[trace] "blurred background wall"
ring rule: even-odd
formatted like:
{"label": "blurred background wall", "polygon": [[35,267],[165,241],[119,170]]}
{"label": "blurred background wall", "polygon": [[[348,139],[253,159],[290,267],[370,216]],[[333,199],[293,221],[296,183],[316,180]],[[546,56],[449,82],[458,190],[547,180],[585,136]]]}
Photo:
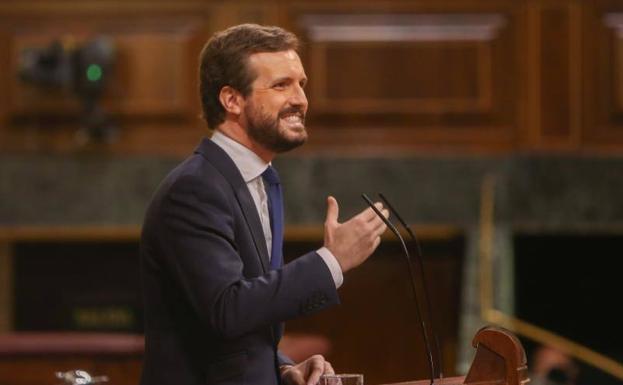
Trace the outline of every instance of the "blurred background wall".
{"label": "blurred background wall", "polygon": [[[199,50],[213,32],[243,22],[280,25],[296,33],[304,42],[301,53],[308,77],[310,143],[276,161],[284,182],[287,221],[286,254],[290,258],[321,244],[326,194],[337,196],[345,219],[365,206],[359,194],[384,192],[414,225],[421,238],[446,374],[464,373],[471,360],[470,338],[484,322],[480,317],[478,258],[482,251],[481,204],[494,206],[492,239],[495,307],[622,361],[623,354],[618,301],[623,235],[623,2],[612,0],[479,0],[163,1],[60,1],[0,1],[0,331],[5,332],[73,332],[138,333],[142,331],[137,251],[143,212],[159,181],[208,133],[201,119],[196,80]],[[403,261],[397,244],[389,236],[371,261],[347,277],[340,307],[314,317],[289,323],[290,334],[323,337],[325,353],[339,371],[364,372],[369,384],[427,377],[427,368]],[[135,383],[140,356],[122,370],[89,361],[81,364],[117,374],[116,383]],[[586,367],[586,377],[604,384],[620,381]],[[490,176],[494,187],[483,196],[483,179]],[[17,366],[15,356],[8,352],[4,357]],[[68,363],[47,366],[69,370]]]}

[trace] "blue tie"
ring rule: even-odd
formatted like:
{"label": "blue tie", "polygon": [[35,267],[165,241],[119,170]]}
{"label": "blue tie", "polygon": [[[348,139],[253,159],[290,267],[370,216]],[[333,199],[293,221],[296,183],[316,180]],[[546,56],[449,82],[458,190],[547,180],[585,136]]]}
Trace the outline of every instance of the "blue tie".
{"label": "blue tie", "polygon": [[268,196],[268,206],[272,236],[270,268],[273,270],[279,269],[282,265],[283,261],[283,225],[284,221],[283,208],[283,201],[281,187],[279,177],[277,172],[271,165],[261,174],[265,183]]}

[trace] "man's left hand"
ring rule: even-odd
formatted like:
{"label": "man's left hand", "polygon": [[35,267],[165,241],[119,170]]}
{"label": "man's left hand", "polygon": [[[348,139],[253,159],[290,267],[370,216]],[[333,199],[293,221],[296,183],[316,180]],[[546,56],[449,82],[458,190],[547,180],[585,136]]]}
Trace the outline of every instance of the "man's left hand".
{"label": "man's left hand", "polygon": [[283,383],[287,385],[316,385],[318,382],[322,374],[335,374],[334,370],[329,362],[325,360],[322,355],[315,355],[293,366],[281,367],[281,375]]}

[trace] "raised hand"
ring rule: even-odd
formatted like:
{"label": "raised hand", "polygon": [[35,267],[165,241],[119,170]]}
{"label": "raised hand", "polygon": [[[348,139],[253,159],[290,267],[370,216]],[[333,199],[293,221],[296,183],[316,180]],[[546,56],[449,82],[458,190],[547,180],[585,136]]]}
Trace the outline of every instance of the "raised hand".
{"label": "raised hand", "polygon": [[[370,207],[366,209],[344,223],[338,223],[339,209],[338,204],[334,197],[330,196],[327,199],[327,214],[324,226],[324,246],[330,250],[338,261],[343,272],[345,272],[363,263],[374,251],[380,243],[380,237],[386,229],[386,225],[384,223]],[[382,204],[378,202],[374,204],[383,214],[387,218],[389,214],[388,210],[384,209]]]}

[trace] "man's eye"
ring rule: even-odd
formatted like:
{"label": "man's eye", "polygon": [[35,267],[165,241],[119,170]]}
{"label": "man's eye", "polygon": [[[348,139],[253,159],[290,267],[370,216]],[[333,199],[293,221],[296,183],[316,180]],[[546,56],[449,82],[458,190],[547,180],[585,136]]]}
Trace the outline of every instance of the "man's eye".
{"label": "man's eye", "polygon": [[288,85],[284,82],[279,82],[281,83],[277,83],[272,87],[278,89],[283,89]]}

